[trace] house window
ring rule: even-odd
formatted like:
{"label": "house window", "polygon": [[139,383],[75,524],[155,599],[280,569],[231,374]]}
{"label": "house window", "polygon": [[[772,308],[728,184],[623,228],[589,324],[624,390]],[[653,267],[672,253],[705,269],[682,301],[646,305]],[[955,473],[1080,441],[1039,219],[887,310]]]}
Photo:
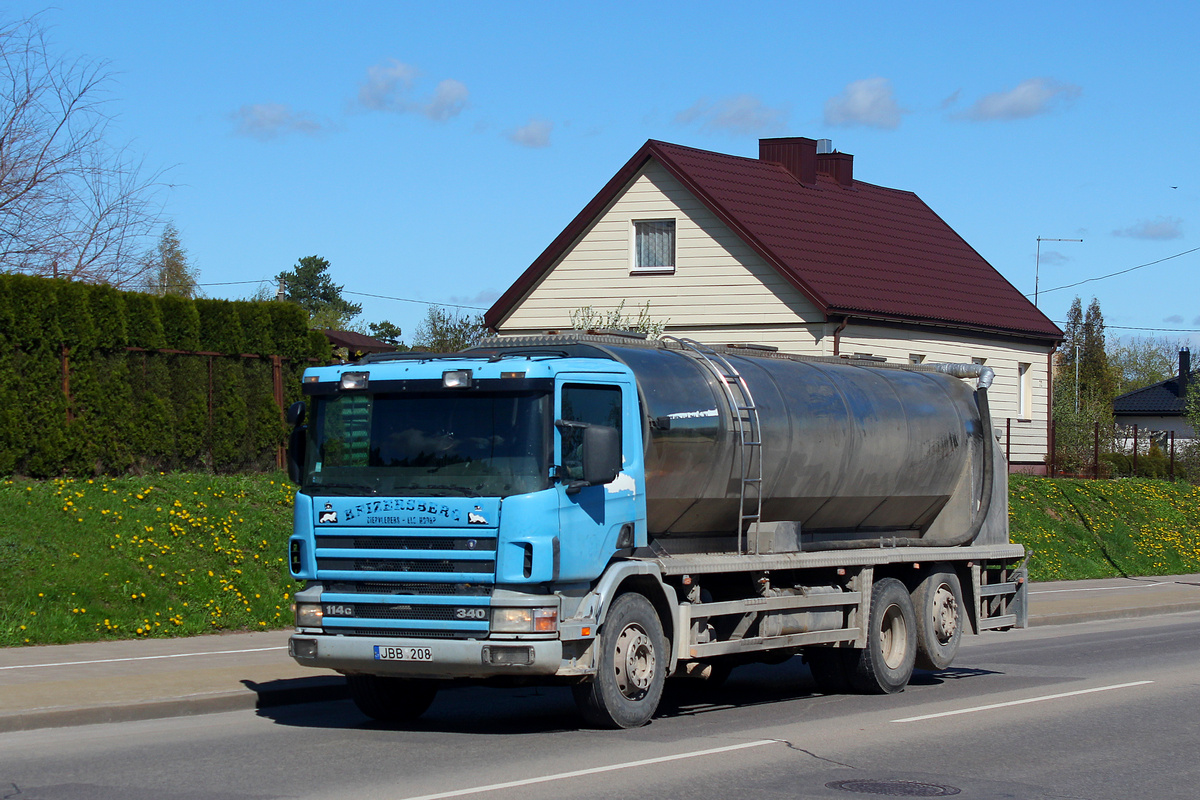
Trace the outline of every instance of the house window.
{"label": "house window", "polygon": [[1026,363],[1018,363],[1018,417],[1026,420],[1031,418],[1032,410],[1032,386],[1031,377],[1029,371],[1032,364]]}
{"label": "house window", "polygon": [[925,354],[913,354],[909,353],[909,363],[913,365],[918,365],[923,363],[925,359]]}
{"label": "house window", "polygon": [[633,241],[632,272],[665,273],[673,273],[675,268],[675,220],[633,220]]}

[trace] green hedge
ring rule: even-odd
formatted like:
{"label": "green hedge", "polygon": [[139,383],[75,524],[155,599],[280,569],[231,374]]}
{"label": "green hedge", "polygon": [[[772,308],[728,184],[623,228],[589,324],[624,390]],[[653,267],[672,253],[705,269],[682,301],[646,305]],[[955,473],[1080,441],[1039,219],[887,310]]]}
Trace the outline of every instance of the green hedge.
{"label": "green hedge", "polygon": [[285,430],[274,396],[273,356],[281,357],[285,403],[300,398],[300,374],[314,359],[326,363],[332,354],[325,336],[307,329],[307,316],[299,306],[289,303],[197,299],[124,292],[108,287],[4,273],[0,277],[0,475],[21,474],[37,477],[104,474],[187,468],[225,472],[272,468]]}

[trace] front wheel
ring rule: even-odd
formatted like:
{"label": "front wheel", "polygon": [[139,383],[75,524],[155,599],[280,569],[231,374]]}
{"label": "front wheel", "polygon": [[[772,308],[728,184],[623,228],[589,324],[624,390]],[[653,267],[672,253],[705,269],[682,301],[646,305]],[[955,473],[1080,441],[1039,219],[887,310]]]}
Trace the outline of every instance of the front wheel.
{"label": "front wheel", "polygon": [[362,713],[373,719],[384,722],[403,722],[415,719],[425,712],[432,703],[437,692],[437,683],[433,681],[370,675],[347,675],[347,682],[352,700]]}
{"label": "front wheel", "polygon": [[867,643],[864,649],[856,652],[857,658],[849,677],[852,686],[861,693],[890,694],[902,691],[911,677],[915,665],[916,649],[916,628],[914,607],[908,589],[896,578],[884,578],[874,583],[869,613]]}
{"label": "front wheel", "polygon": [[591,683],[579,684],[573,687],[574,698],[582,715],[590,724],[607,728],[633,728],[646,724],[657,710],[666,677],[667,644],[660,620],[649,600],[637,593],[627,593],[617,597],[612,603],[598,641],[599,652],[597,673]]}

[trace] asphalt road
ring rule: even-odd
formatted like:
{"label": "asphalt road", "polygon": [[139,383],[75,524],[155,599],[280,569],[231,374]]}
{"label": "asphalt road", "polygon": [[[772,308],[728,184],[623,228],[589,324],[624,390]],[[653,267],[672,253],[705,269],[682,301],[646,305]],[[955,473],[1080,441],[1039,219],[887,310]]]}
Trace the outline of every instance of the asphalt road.
{"label": "asphalt road", "polygon": [[819,696],[798,659],[784,665],[741,667],[720,690],[673,690],[660,717],[641,730],[608,732],[580,729],[568,690],[463,688],[444,692],[420,723],[401,730],[370,723],[346,701],[0,734],[0,799],[9,800],[236,800],[292,797],[355,800],[462,797],[528,800],[625,797],[724,800],[735,798],[868,798],[872,796],[954,796],[967,798],[1195,799],[1200,793],[1200,611],[1162,616],[1061,625],[969,638],[954,667],[943,673],[918,673],[908,690],[895,696]]}

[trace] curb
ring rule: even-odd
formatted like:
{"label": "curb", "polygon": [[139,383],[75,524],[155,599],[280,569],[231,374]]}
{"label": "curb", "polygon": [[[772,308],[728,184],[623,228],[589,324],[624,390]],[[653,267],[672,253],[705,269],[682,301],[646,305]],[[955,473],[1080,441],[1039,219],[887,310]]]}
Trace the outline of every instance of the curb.
{"label": "curb", "polygon": [[1031,616],[1028,620],[1029,627],[1036,627],[1097,621],[1137,618],[1170,614],[1200,611],[1200,600],[1182,603],[1085,612],[1077,612]]}
{"label": "curb", "polygon": [[339,677],[308,678],[303,686],[257,691],[242,689],[233,691],[135,703],[32,710],[14,714],[0,715],[0,733],[94,724],[137,721],[253,709],[262,709],[347,699],[349,695],[345,682]]}

